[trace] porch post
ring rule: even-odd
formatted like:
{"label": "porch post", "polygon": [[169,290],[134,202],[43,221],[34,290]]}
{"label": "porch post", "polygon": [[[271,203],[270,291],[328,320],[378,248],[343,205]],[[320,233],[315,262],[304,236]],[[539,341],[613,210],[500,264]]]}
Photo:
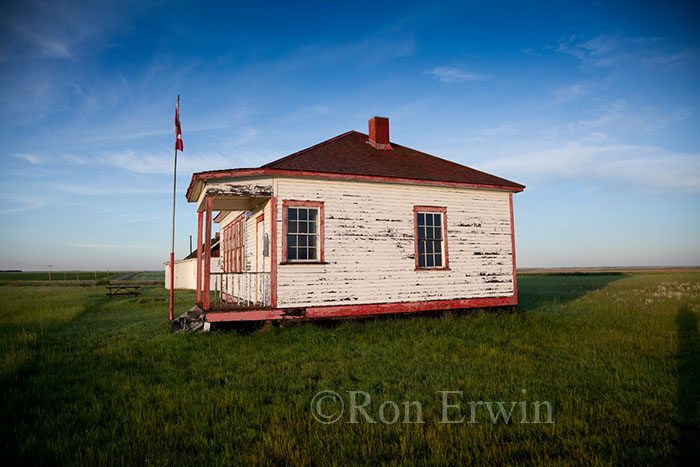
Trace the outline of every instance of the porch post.
{"label": "porch post", "polygon": [[277,198],[273,196],[271,199],[271,236],[269,248],[270,248],[271,267],[270,274],[270,285],[271,289],[270,298],[271,296],[270,304],[272,308],[277,308],[277,226]]}
{"label": "porch post", "polygon": [[207,195],[206,202],[205,238],[204,281],[204,287],[203,291],[204,295],[203,300],[203,305],[204,311],[208,311],[210,307],[210,296],[211,252],[211,241],[212,219],[212,198]]}
{"label": "porch post", "polygon": [[204,211],[198,211],[198,223],[197,246],[196,280],[196,303],[201,304],[202,302],[202,242],[203,221]]}

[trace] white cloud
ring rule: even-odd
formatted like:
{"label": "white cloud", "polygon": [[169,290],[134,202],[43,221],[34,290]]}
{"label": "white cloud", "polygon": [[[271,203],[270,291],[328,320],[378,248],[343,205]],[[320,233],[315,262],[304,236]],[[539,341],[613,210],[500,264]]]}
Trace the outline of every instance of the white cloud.
{"label": "white cloud", "polygon": [[146,248],[151,248],[151,245],[139,244],[99,244],[81,243],[76,246],[81,248],[104,249],[123,249]]}
{"label": "white cloud", "polygon": [[43,207],[49,204],[49,201],[44,197],[35,197],[22,195],[18,195],[6,193],[0,193],[0,215],[4,215],[33,210]]}
{"label": "white cloud", "polygon": [[45,157],[30,154],[20,153],[16,153],[18,154],[13,154],[14,157],[24,160],[28,162],[32,165],[40,165],[44,163],[45,161]]}
{"label": "white cloud", "polygon": [[[132,172],[146,174],[172,174],[173,168],[173,158],[172,149],[161,154],[143,153],[130,150],[106,153],[95,158],[96,162],[102,165],[118,167]],[[232,157],[219,154],[212,154],[201,156],[194,156],[190,154],[178,154],[178,173],[188,173],[234,167],[235,163]]]}
{"label": "white cloud", "polygon": [[463,70],[453,67],[436,67],[424,73],[437,77],[441,81],[447,83],[455,83],[465,81],[473,81],[486,79],[485,77]]}
{"label": "white cloud", "polygon": [[692,109],[688,108],[681,108],[667,113],[654,120],[648,122],[644,128],[644,131],[648,133],[652,133],[659,130],[667,128],[678,122],[685,120],[692,116]]}
{"label": "white cloud", "polygon": [[647,38],[643,37],[630,38],[619,35],[602,34],[591,39],[581,40],[573,36],[566,40],[560,41],[557,50],[575,57],[585,64],[602,67],[611,67],[620,65],[629,66],[635,66],[640,64],[648,68],[654,68],[669,69],[686,64],[697,64],[700,54],[697,49],[676,50],[664,38],[654,37]]}
{"label": "white cloud", "polygon": [[21,7],[8,10],[1,20],[4,26],[14,32],[13,42],[17,41],[12,52],[14,56],[25,58],[27,50],[22,43],[26,44],[44,58],[63,60],[71,60],[75,58],[77,47],[93,47],[98,40],[97,39],[121,24],[122,16],[118,6],[103,2],[94,6],[83,2],[30,0],[22,3]]}
{"label": "white cloud", "polygon": [[554,103],[558,104],[562,104],[570,102],[583,95],[585,90],[585,85],[582,83],[576,83],[571,85],[555,89],[551,91],[551,92],[554,97]]}
{"label": "white cloud", "polygon": [[478,168],[492,172],[506,174],[516,174],[520,181],[531,179],[549,181],[579,181],[590,184],[602,183],[612,187],[635,191],[664,192],[674,192],[695,195],[700,195],[700,154],[686,154],[669,152],[661,148],[649,146],[618,144],[611,143],[608,138],[594,135],[588,137],[539,150],[532,149],[510,156],[483,162]]}
{"label": "white cloud", "polygon": [[166,187],[147,187],[119,186],[91,185],[69,184],[51,184],[54,189],[77,195],[94,196],[124,194],[164,194],[172,191]]}

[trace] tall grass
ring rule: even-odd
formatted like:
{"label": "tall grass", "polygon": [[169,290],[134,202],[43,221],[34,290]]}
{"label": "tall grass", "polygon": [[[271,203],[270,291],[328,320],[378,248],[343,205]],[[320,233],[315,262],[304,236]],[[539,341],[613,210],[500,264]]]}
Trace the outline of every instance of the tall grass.
{"label": "tall grass", "polygon": [[[1,417],[0,448],[12,459],[37,463],[99,464],[320,463],[473,463],[657,464],[697,458],[700,435],[698,314],[700,310],[700,274],[654,274],[626,276],[527,276],[518,281],[522,313],[511,315],[475,313],[290,327],[264,327],[255,331],[183,335],[171,335],[167,318],[167,290],[148,286],[140,297],[106,298],[103,288],[0,287],[0,338],[6,351],[0,369]],[[348,418],[326,426],[313,419],[310,401],[319,390],[335,390],[348,401],[347,391],[364,391],[373,399],[366,411],[376,419],[382,401],[420,401],[425,424],[348,423]],[[491,423],[486,413],[480,413],[477,424],[443,424],[439,391],[462,391],[463,414],[468,414],[467,401],[551,401],[554,424]],[[183,312],[194,300],[193,293],[177,291],[177,308]]]}

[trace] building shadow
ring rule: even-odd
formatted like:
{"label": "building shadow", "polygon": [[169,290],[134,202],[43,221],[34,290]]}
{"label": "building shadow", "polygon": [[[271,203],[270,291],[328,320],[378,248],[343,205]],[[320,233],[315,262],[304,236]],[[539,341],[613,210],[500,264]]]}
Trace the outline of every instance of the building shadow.
{"label": "building shadow", "polygon": [[676,319],[679,340],[677,381],[678,387],[679,433],[678,460],[680,465],[693,465],[700,457],[700,334],[698,328],[698,316],[686,304],[679,309]]}
{"label": "building shadow", "polygon": [[607,272],[603,273],[554,273],[518,274],[517,278],[518,296],[518,310],[527,311],[539,308],[548,304],[556,305],[573,301],[587,294],[603,288],[612,282],[629,277],[629,275],[621,272]]}

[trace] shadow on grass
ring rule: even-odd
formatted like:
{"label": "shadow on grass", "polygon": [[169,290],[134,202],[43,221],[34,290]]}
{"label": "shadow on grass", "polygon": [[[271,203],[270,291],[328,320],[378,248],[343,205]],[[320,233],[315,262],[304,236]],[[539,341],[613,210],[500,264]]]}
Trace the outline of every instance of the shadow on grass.
{"label": "shadow on grass", "polygon": [[539,308],[548,304],[561,304],[575,300],[587,294],[601,289],[615,281],[629,277],[629,274],[611,272],[609,273],[566,273],[518,275],[518,308],[522,311],[527,311]]}
{"label": "shadow on grass", "polygon": [[679,309],[676,320],[678,326],[679,348],[678,356],[679,360],[678,367],[678,404],[680,424],[679,429],[679,463],[689,465],[697,461],[700,456],[700,448],[699,444],[700,438],[700,334],[698,330],[698,318],[686,304]]}

